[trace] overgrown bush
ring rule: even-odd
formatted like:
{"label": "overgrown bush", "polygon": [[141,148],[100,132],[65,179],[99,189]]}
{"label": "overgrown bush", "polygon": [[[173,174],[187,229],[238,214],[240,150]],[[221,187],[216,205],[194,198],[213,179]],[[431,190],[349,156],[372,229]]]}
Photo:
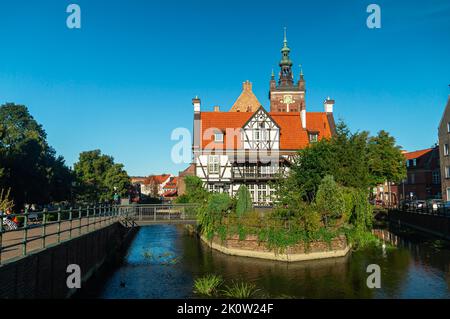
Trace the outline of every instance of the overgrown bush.
{"label": "overgrown bush", "polygon": [[222,220],[225,214],[229,214],[232,208],[233,201],[230,196],[226,193],[214,193],[209,196],[207,203],[198,209],[197,219],[202,232],[208,239],[212,239],[219,226],[222,224]]}
{"label": "overgrown bush", "polygon": [[315,201],[317,210],[321,214],[322,220],[326,227],[330,223],[334,223],[338,219],[342,217],[345,212],[346,204],[342,189],[335,181],[333,175],[328,175],[323,178],[316,195]]}
{"label": "overgrown bush", "polygon": [[236,214],[240,217],[244,216],[244,215],[252,210],[252,202],[251,195],[248,189],[245,185],[241,185],[239,188],[237,196],[236,210]]}

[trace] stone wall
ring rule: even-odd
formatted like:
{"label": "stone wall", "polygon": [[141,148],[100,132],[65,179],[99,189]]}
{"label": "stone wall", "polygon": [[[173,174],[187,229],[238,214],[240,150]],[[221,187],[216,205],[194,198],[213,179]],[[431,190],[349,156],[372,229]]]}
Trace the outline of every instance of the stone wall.
{"label": "stone wall", "polygon": [[393,226],[397,225],[401,226],[405,226],[429,233],[433,235],[448,239],[450,239],[450,217],[425,214],[413,213],[397,211],[390,211],[388,217],[391,224]]}
{"label": "stone wall", "polygon": [[244,240],[239,240],[238,234],[230,237],[223,241],[216,236],[211,242],[202,236],[202,240],[212,248],[227,254],[241,256],[275,260],[286,261],[297,261],[319,259],[337,257],[343,257],[349,252],[351,247],[348,244],[345,236],[333,239],[330,243],[321,241],[311,242],[307,248],[304,243],[300,243],[294,246],[289,247],[283,251],[277,251],[269,248],[265,243],[258,240],[257,236],[253,235],[247,236]]}
{"label": "stone wall", "polygon": [[100,229],[29,255],[23,258],[0,266],[0,299],[31,298],[66,298],[72,295],[76,290],[67,288],[66,280],[69,275],[66,271],[69,264],[77,264],[81,267],[82,285],[86,282],[98,268],[102,266],[109,258],[114,258],[115,253],[134,235],[134,229],[130,231],[118,222]]}

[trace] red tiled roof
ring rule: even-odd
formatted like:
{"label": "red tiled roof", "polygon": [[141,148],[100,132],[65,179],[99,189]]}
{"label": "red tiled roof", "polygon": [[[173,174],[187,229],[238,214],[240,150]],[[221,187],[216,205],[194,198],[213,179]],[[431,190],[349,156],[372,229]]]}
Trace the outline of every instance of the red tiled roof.
{"label": "red tiled roof", "polygon": [[433,150],[433,148],[429,148],[427,149],[419,150],[411,152],[408,152],[404,153],[405,158],[408,160],[409,160],[421,157],[422,156]]}
{"label": "red tiled roof", "polygon": [[152,182],[156,183],[157,184],[161,184],[167,180],[171,176],[168,174],[164,174],[160,175],[154,175],[150,176],[145,180],[144,184],[148,185],[149,184]]}
{"label": "red tiled roof", "polygon": [[162,196],[165,197],[173,197],[177,195],[177,190],[169,190],[165,192],[164,192]]}
{"label": "red tiled roof", "polygon": [[177,185],[178,179],[177,177],[172,177],[170,181],[166,183],[166,186],[165,184],[164,189],[177,189]]}
{"label": "red tiled roof", "polygon": [[[306,118],[307,130],[303,130],[301,126],[300,112],[270,112],[269,114],[280,128],[280,150],[298,150],[306,147],[309,143],[308,131],[319,133],[319,139],[331,137],[331,131],[326,112],[307,112]],[[227,134],[227,129],[238,129],[242,128],[254,113],[250,112],[201,112],[201,128],[202,140],[201,147],[204,149],[242,149],[240,135]],[[224,143],[218,143],[214,142],[214,128],[224,133]]]}

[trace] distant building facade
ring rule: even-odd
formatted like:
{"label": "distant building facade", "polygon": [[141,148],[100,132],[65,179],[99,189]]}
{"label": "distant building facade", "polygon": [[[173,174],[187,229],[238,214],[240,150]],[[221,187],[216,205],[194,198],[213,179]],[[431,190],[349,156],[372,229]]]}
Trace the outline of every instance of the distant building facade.
{"label": "distant building facade", "polygon": [[421,200],[434,199],[440,199],[442,195],[441,186],[440,151],[440,149],[437,145],[436,147],[410,152],[404,153],[406,159],[407,173],[407,178],[402,183],[398,185],[398,193],[397,195],[400,200],[405,199]]}
{"label": "distant building facade", "polygon": [[445,108],[439,125],[438,132],[439,141],[440,157],[441,188],[442,196],[443,200],[450,201],[450,160],[449,156],[450,136],[450,97],[449,95],[447,104]]}

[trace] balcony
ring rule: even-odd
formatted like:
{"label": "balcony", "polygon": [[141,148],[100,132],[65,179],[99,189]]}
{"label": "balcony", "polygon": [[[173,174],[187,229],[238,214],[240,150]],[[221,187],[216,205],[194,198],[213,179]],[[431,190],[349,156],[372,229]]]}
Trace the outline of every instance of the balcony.
{"label": "balcony", "polygon": [[237,180],[272,180],[278,178],[280,171],[280,167],[249,166],[232,167],[232,179]]}

